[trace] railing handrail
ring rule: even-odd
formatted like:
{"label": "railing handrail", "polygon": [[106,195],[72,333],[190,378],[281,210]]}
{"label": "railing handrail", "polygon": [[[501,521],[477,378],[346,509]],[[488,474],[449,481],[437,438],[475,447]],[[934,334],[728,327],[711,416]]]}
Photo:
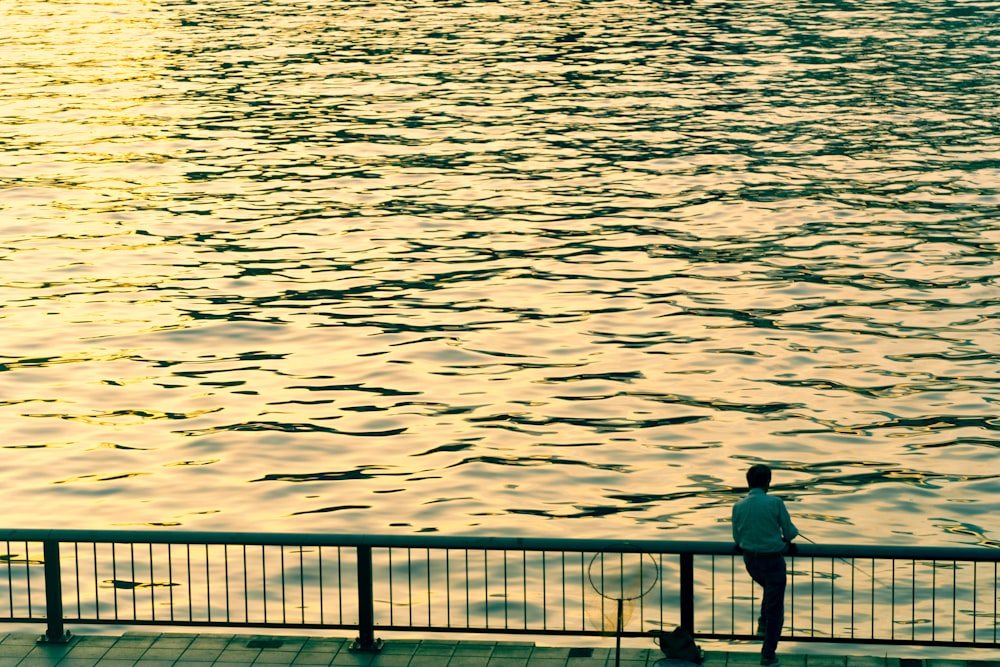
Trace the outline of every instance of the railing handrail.
{"label": "railing handrail", "polygon": [[[507,537],[501,536],[328,534],[306,533],[175,531],[96,529],[16,529],[0,529],[0,540],[41,542],[52,541],[63,543],[102,543],[237,545],[355,547],[551,551],[592,553],[606,551],[633,553],[641,552],[671,554],[730,555],[735,554],[734,543],[721,541],[657,540],[637,540],[586,538]],[[797,543],[797,556],[828,558],[866,558],[920,560],[953,560],[987,562],[1000,562],[1000,549],[989,547],[825,544]]]}

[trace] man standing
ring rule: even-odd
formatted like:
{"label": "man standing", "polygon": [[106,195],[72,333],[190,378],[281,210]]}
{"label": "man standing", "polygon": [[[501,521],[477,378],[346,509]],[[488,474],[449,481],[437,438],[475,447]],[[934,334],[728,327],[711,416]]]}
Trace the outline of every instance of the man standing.
{"label": "man standing", "polygon": [[767,465],[758,464],[749,468],[746,475],[749,490],[748,494],[733,506],[732,515],[733,536],[738,549],[742,552],[747,573],[764,589],[758,626],[758,635],[763,630],[764,639],[761,656],[761,666],[776,667],[781,664],[775,654],[784,619],[784,598],[787,574],[784,555],[798,531],[792,523],[783,501],[777,497],[767,495],[771,479],[771,470]]}

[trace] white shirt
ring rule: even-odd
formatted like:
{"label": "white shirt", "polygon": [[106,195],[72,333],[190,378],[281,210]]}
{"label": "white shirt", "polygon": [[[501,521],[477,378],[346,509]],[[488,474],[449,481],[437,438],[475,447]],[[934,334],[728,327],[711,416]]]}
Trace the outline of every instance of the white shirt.
{"label": "white shirt", "polygon": [[792,522],[783,501],[777,497],[768,495],[763,488],[752,488],[747,495],[734,505],[732,511],[732,525],[734,541],[742,550],[766,553],[775,553],[783,551],[786,544],[799,534]]}

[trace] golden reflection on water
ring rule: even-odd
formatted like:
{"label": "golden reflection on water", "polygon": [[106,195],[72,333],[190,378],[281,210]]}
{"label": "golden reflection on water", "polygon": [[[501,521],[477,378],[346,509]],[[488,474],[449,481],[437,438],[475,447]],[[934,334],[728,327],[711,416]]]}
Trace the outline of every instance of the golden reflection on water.
{"label": "golden reflection on water", "polygon": [[817,13],[790,0],[770,7],[731,7],[706,3],[339,4],[219,2],[28,2],[3,6],[0,33],[0,208],[3,251],[0,422],[4,431],[2,480],[13,498],[10,525],[58,525],[178,525],[208,529],[419,531],[728,538],[726,518],[748,462],[766,459],[805,532],[818,539],[917,542],[996,539],[995,401],[997,145],[988,114],[999,94],[989,23],[928,3]]}

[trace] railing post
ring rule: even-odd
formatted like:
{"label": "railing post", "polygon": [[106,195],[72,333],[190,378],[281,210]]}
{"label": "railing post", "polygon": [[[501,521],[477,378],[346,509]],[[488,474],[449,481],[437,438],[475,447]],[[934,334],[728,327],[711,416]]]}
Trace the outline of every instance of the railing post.
{"label": "railing post", "polygon": [[694,581],[693,554],[689,553],[682,553],[680,556],[680,627],[694,633]]}
{"label": "railing post", "polygon": [[45,589],[47,630],[45,634],[38,639],[38,643],[68,643],[71,637],[70,633],[64,630],[60,557],[59,540],[44,540],[43,545],[43,554]]}
{"label": "railing post", "polygon": [[371,546],[357,546],[357,553],[359,636],[350,646],[350,651],[361,652],[377,652],[381,650],[383,642],[374,638],[374,602],[373,583],[372,550]]}

